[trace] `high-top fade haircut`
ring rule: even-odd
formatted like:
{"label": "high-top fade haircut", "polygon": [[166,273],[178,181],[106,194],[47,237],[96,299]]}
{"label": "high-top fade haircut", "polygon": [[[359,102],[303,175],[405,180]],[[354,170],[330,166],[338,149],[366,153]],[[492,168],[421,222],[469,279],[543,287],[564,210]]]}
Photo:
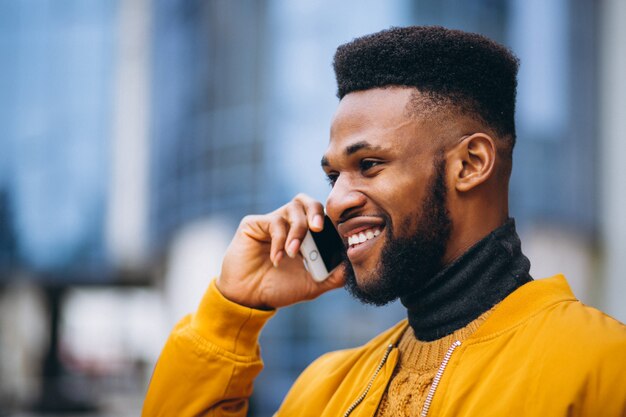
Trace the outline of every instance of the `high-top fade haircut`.
{"label": "high-top fade haircut", "polygon": [[481,35],[443,28],[438,26],[414,26],[393,28],[358,38],[338,47],[333,61],[338,87],[337,95],[340,99],[351,92],[396,86],[415,87],[421,94],[421,101],[426,98],[425,106],[457,111],[481,122],[490,127],[503,143],[506,157],[510,159],[516,136],[514,118],[518,67],[520,62],[509,49]]}

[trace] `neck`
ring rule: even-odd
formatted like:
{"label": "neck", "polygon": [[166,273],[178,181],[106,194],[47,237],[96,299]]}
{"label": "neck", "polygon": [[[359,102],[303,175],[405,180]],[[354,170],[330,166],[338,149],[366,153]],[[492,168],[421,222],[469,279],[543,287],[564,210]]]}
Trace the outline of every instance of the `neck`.
{"label": "neck", "polygon": [[[503,203],[495,202],[493,196],[483,198],[479,201],[464,201],[464,206],[471,206],[473,209],[466,209],[461,212],[456,212],[452,216],[455,220],[455,224],[466,224],[471,226],[465,227],[453,228],[445,255],[442,263],[446,266],[461,256],[479,241],[486,236],[509,221],[508,210],[499,208]],[[493,207],[489,207],[485,205],[485,201],[493,203]]]}
{"label": "neck", "polygon": [[514,221],[510,218],[504,225],[494,230],[455,260],[450,263],[420,290],[402,297],[401,302],[407,309],[409,322],[417,338],[424,341],[432,341],[447,335],[465,326],[495,305],[520,286],[532,280],[529,274],[530,262],[521,252],[521,243],[515,229]]}

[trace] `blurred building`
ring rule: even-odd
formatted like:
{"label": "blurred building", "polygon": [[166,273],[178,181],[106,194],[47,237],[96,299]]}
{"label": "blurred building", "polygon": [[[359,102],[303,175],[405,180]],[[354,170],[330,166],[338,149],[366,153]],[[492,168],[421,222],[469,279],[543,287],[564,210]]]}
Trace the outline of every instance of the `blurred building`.
{"label": "blurred building", "polygon": [[14,236],[17,254],[13,262],[19,262],[24,268],[47,274],[74,268],[89,269],[103,264],[106,256],[103,246],[102,227],[105,212],[102,207],[107,195],[108,140],[110,133],[109,116],[111,108],[112,74],[113,67],[114,3],[87,4],[79,2],[62,6],[53,2],[24,2],[5,2],[0,7],[0,27],[2,37],[0,78],[3,84],[0,97],[2,164],[0,180],[4,206],[2,211],[5,225],[10,218],[10,229]]}
{"label": "blurred building", "polygon": [[269,193],[267,170],[271,163],[266,152],[268,146],[265,133],[267,102],[263,89],[267,75],[266,2],[206,2],[202,1],[174,2],[157,0],[154,4],[151,92],[152,98],[150,187],[151,191],[150,218],[151,241],[157,249],[168,241],[180,227],[191,221],[211,215],[224,215],[232,219],[280,203],[282,182],[272,184],[274,191]]}
{"label": "blurred building", "polygon": [[98,284],[111,282],[110,263],[104,238],[105,204],[108,194],[109,143],[116,26],[116,2],[83,2],[21,1],[1,3],[0,8],[0,90],[0,261],[0,296],[2,311],[0,338],[0,415],[7,409],[28,403],[43,402],[59,393],[51,388],[63,377],[59,360],[59,306],[62,302],[62,288],[72,284]]}

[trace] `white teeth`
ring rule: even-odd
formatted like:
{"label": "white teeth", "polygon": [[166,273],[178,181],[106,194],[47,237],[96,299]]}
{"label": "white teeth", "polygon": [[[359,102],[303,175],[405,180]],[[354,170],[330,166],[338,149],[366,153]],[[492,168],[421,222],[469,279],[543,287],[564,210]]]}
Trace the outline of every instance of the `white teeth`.
{"label": "white teeth", "polygon": [[348,237],[348,243],[350,246],[359,244],[371,239],[375,238],[381,234],[381,230],[377,228],[375,229],[370,229],[366,230]]}

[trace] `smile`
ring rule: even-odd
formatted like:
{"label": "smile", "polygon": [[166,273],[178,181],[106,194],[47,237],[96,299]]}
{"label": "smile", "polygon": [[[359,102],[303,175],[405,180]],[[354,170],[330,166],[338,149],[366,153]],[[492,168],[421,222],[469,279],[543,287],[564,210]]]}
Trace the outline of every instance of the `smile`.
{"label": "smile", "polygon": [[350,261],[353,265],[365,262],[371,259],[376,252],[371,252],[375,247],[379,246],[377,243],[383,234],[386,225],[383,217],[378,215],[358,215],[338,224],[337,229],[347,245],[347,254]]}
{"label": "smile", "polygon": [[351,248],[367,241],[373,239],[381,234],[381,228],[369,228],[371,229],[364,230],[354,234],[348,237],[348,244]]}

